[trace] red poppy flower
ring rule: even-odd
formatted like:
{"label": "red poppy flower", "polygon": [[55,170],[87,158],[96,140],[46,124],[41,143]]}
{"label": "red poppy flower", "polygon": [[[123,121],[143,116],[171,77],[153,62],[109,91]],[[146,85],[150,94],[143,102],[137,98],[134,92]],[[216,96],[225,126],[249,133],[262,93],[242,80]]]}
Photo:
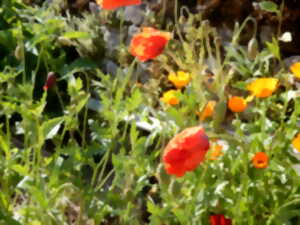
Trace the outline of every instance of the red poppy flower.
{"label": "red poppy flower", "polygon": [[152,59],[160,55],[163,50],[165,46],[171,38],[171,33],[167,32],[160,31],[150,27],[144,27],[142,31],[134,36],[131,41],[130,48],[130,50],[129,50],[132,55],[137,57],[140,61],[144,62],[150,59]]}
{"label": "red poppy flower", "polygon": [[210,218],[210,225],[232,225],[232,223],[231,219],[228,219],[224,217],[225,216],[221,214],[217,214],[215,215],[211,215]]}
{"label": "red poppy flower", "polygon": [[191,171],[197,168],[199,164],[203,161],[207,152],[209,148],[209,140],[202,127],[198,126],[197,127],[193,127],[185,129],[180,133],[175,136],[168,144],[165,149],[163,155],[163,160],[167,173],[171,175],[175,175],[179,177],[183,176],[187,171]]}
{"label": "red poppy flower", "polygon": [[44,91],[46,91],[51,88],[56,84],[56,77],[54,73],[53,72],[49,72],[47,78],[45,85],[43,87]]}
{"label": "red poppy flower", "polygon": [[97,4],[99,4],[103,9],[112,10],[116,9],[117,8],[126,6],[135,5],[141,4],[141,0],[96,0]]}

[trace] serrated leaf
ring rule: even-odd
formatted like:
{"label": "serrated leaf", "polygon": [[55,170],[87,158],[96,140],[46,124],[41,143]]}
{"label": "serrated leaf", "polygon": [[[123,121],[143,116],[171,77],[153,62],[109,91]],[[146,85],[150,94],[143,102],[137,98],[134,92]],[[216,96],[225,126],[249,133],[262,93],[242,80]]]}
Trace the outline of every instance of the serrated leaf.
{"label": "serrated leaf", "polygon": [[259,3],[259,7],[263,10],[267,11],[268,12],[277,13],[278,11],[278,7],[274,2],[268,1],[264,1]]}
{"label": "serrated leaf", "polygon": [[58,117],[47,121],[42,124],[42,128],[43,134],[45,139],[50,139],[54,137],[57,133],[64,119],[62,117]]}

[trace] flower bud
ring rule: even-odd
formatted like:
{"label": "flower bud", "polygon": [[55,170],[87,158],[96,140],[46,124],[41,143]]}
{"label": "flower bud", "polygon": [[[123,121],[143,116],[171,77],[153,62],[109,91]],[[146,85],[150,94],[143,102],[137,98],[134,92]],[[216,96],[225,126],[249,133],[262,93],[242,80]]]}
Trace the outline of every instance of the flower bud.
{"label": "flower bud", "polygon": [[168,190],[169,194],[174,195],[172,196],[176,197],[180,196],[181,190],[181,184],[175,180],[172,180],[171,184],[169,186]]}
{"label": "flower bud", "polygon": [[56,84],[56,77],[54,72],[49,72],[47,78],[46,82],[43,87],[44,91],[46,91],[51,88]]}
{"label": "flower bud", "polygon": [[161,163],[160,163],[157,168],[156,172],[157,176],[157,178],[160,184],[164,184],[168,185],[170,182],[170,177],[166,172],[164,168],[164,165]]}
{"label": "flower bud", "polygon": [[226,113],[227,108],[227,104],[226,101],[220,101],[216,104],[215,111],[215,112],[213,116],[213,124],[215,129],[217,130],[219,129],[222,122],[224,121]]}
{"label": "flower bud", "polygon": [[73,42],[68,38],[61,36],[59,37],[58,37],[57,41],[59,41],[57,42],[63,46],[72,46],[73,44]]}
{"label": "flower bud", "polygon": [[258,44],[256,39],[254,38],[253,38],[249,41],[248,46],[248,56],[250,60],[254,60],[258,53]]}
{"label": "flower bud", "polygon": [[15,57],[19,60],[22,60],[24,56],[24,52],[23,48],[19,45],[18,45],[15,50],[14,53]]}

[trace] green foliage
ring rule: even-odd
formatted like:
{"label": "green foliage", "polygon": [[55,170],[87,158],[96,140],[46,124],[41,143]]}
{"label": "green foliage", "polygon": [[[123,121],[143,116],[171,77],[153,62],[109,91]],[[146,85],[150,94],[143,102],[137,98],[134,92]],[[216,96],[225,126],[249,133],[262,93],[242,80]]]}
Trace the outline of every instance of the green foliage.
{"label": "green foliage", "polygon": [[278,13],[279,11],[278,7],[274,2],[270,1],[263,1],[259,3],[260,8],[263,10],[274,13]]}

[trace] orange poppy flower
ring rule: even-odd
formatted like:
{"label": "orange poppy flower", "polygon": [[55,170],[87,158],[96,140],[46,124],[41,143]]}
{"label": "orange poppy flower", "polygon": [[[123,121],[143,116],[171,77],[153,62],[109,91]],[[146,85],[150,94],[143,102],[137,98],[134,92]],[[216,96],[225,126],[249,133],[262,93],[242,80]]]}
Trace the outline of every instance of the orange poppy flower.
{"label": "orange poppy flower", "polygon": [[222,214],[217,214],[215,215],[211,215],[210,218],[210,225],[232,225],[232,223],[231,219],[224,218],[226,217]]}
{"label": "orange poppy flower", "polygon": [[293,138],[292,144],[295,149],[299,152],[300,152],[300,133],[298,134],[297,135],[294,139]]}
{"label": "orange poppy flower", "polygon": [[175,105],[179,104],[179,100],[176,96],[177,91],[175,90],[171,90],[164,92],[163,97],[162,96],[161,101],[162,101],[166,103],[171,105]]}
{"label": "orange poppy flower", "polygon": [[258,152],[258,154],[257,152],[253,158],[252,157],[252,162],[255,168],[259,168],[260,169],[265,168],[269,165],[268,164],[269,159],[266,153],[262,152]]}
{"label": "orange poppy flower", "polygon": [[184,175],[187,171],[191,171],[196,169],[200,163],[204,160],[206,154],[209,148],[209,142],[208,137],[205,133],[203,128],[199,126],[187,128],[178,134],[169,142],[164,150],[163,155],[163,161],[166,170],[168,174],[173,175],[180,177]]}
{"label": "orange poppy flower", "polygon": [[276,78],[260,78],[251,82],[247,87],[247,89],[253,93],[251,94],[259,98],[263,98],[271,96],[273,92],[277,89],[278,85],[278,79]]}
{"label": "orange poppy flower", "polygon": [[200,113],[199,114],[200,120],[203,121],[207,118],[212,116],[214,112],[215,104],[216,106],[216,101],[208,101],[208,102],[205,107],[203,111]]}
{"label": "orange poppy flower", "polygon": [[130,48],[130,50],[129,50],[132,55],[137,57],[140,61],[144,62],[146,61],[154,58],[161,54],[165,46],[171,38],[171,33],[167,32],[160,31],[150,27],[144,27],[142,31],[134,36],[131,41]]}
{"label": "orange poppy flower", "polygon": [[135,5],[141,4],[141,0],[96,0],[97,4],[99,4],[103,9],[112,10],[116,9],[117,8],[126,6]]}
{"label": "orange poppy flower", "polygon": [[247,103],[245,99],[241,97],[235,96],[234,96],[230,98],[228,102],[228,108],[233,112],[243,112],[247,107]]}

